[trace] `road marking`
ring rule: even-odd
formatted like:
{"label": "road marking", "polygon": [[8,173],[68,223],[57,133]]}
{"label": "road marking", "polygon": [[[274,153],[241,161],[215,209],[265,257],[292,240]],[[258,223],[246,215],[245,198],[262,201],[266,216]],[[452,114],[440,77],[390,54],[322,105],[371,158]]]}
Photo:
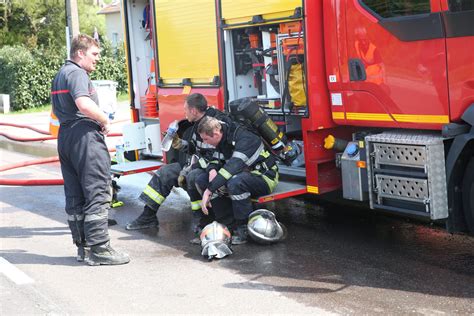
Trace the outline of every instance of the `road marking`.
{"label": "road marking", "polygon": [[0,273],[2,273],[12,281],[18,285],[34,283],[34,280],[32,279],[27,275],[12,264],[2,257],[0,257]]}

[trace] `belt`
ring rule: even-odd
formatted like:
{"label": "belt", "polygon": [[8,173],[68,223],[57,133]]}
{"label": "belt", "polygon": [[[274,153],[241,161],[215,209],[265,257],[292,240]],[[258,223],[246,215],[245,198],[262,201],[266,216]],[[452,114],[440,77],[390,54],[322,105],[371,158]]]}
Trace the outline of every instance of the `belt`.
{"label": "belt", "polygon": [[72,128],[82,123],[90,125],[90,126],[97,127],[98,130],[100,130],[100,125],[95,121],[91,119],[87,118],[82,118],[74,120],[73,120],[62,123],[60,125],[61,128]]}

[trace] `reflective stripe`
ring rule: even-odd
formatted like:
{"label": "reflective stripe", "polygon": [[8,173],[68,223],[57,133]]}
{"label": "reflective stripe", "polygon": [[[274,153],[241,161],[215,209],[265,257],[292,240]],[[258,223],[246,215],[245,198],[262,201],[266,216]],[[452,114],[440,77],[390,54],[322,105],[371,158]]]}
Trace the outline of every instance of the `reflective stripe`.
{"label": "reflective stripe", "polygon": [[[111,162],[114,162],[118,164],[117,158],[115,154],[112,159],[111,157]],[[124,158],[124,162],[130,162],[128,159]]]}
{"label": "reflective stripe", "polygon": [[201,204],[202,200],[199,200],[195,201],[191,201],[191,203],[192,211],[196,211],[201,210]]}
{"label": "reflective stripe", "polygon": [[244,163],[247,163],[248,159],[249,159],[248,156],[241,152],[235,151],[234,151],[232,155],[232,157],[237,158],[238,158],[244,161]]}
{"label": "reflective stripe", "polygon": [[279,179],[278,173],[275,178],[275,180],[272,180],[268,177],[264,175],[262,175],[263,180],[267,183],[268,187],[269,185],[270,192],[273,192],[278,183],[278,177]]}
{"label": "reflective stripe", "polygon": [[215,146],[205,143],[201,141],[196,140],[196,146],[200,148],[209,149],[215,149]]}
{"label": "reflective stripe", "polygon": [[222,153],[218,152],[214,152],[213,154],[213,158],[222,159],[220,160],[225,160],[225,157]]}
{"label": "reflective stripe", "polygon": [[200,158],[198,161],[200,167],[203,169],[207,168],[208,164],[205,160],[204,158]]}
{"label": "reflective stripe", "polygon": [[270,192],[273,192],[279,181],[279,175],[276,171],[275,166],[270,169],[274,171],[276,172],[275,178],[273,180],[271,179],[267,176],[262,174],[260,171],[256,170],[251,171],[251,173],[262,177],[263,179],[267,184],[270,190]]}
{"label": "reflective stripe", "polygon": [[223,168],[221,168],[218,173],[223,176],[226,180],[230,179],[232,176],[232,174],[228,172],[228,171]]}
{"label": "reflective stripe", "polygon": [[261,156],[265,157],[263,158],[267,158],[271,155],[270,154],[267,150],[263,150],[261,154]]}
{"label": "reflective stripe", "polygon": [[231,200],[236,200],[236,201],[240,200],[244,200],[250,197],[252,195],[248,192],[245,192],[245,193],[237,195],[230,195]]}
{"label": "reflective stripe", "polygon": [[84,222],[87,222],[99,220],[107,220],[108,216],[108,212],[107,210],[103,210],[99,213],[95,214],[86,215],[84,219]]}
{"label": "reflective stripe", "polygon": [[162,204],[165,199],[165,197],[164,197],[152,188],[151,186],[147,185],[143,192],[143,193],[155,202],[160,205]]}
{"label": "reflective stripe", "polygon": [[79,221],[84,220],[84,214],[80,214],[82,215],[68,215],[68,219],[66,220],[71,221]]}
{"label": "reflective stripe", "polygon": [[252,155],[246,163],[249,166],[251,166],[258,158],[264,149],[264,146],[262,142],[260,145],[260,146],[254,154],[255,155]]}

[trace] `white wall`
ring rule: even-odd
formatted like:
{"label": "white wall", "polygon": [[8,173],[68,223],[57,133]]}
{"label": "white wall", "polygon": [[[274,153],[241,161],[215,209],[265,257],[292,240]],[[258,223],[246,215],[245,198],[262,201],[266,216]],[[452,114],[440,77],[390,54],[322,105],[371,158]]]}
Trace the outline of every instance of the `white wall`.
{"label": "white wall", "polygon": [[124,42],[122,21],[120,12],[115,12],[117,13],[110,13],[105,15],[106,17],[106,35],[107,39],[111,41],[113,46],[115,47],[118,43]]}

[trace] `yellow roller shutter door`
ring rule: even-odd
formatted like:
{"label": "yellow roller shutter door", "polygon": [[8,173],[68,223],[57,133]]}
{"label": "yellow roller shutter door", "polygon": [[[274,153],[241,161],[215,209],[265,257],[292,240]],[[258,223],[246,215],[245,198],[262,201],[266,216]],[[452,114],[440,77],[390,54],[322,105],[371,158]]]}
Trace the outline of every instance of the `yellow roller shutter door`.
{"label": "yellow roller shutter door", "polygon": [[302,6],[302,0],[225,0],[221,0],[221,7],[223,19],[225,24],[230,25],[250,22],[254,16],[261,15],[264,20],[286,20],[295,13],[295,9]]}
{"label": "yellow roller shutter door", "polygon": [[180,84],[184,78],[190,78],[192,83],[211,83],[214,77],[219,75],[215,4],[214,0],[156,0],[155,5],[158,46],[159,74],[165,84]]}

